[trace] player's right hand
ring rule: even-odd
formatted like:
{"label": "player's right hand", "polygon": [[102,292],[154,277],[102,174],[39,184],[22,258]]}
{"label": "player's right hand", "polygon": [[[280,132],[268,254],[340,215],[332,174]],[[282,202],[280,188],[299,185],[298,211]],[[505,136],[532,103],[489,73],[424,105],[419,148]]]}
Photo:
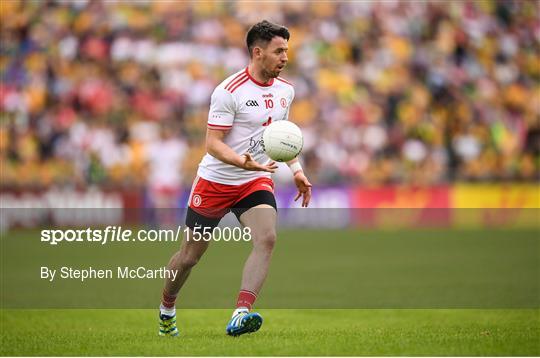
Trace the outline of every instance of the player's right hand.
{"label": "player's right hand", "polygon": [[254,160],[250,153],[246,153],[242,155],[246,158],[245,159],[242,168],[246,170],[255,171],[264,171],[272,173],[274,173],[278,167],[275,161],[272,161],[265,165],[261,164]]}

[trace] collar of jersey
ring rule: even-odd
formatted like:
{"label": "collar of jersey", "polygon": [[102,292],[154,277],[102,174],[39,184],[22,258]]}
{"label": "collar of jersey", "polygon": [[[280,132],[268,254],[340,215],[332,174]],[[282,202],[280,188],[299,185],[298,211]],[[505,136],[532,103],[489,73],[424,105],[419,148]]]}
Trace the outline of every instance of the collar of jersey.
{"label": "collar of jersey", "polygon": [[263,87],[268,87],[272,85],[274,81],[274,78],[271,78],[269,83],[262,83],[253,78],[250,74],[248,70],[248,67],[245,68],[245,73],[246,73],[249,79],[257,85]]}

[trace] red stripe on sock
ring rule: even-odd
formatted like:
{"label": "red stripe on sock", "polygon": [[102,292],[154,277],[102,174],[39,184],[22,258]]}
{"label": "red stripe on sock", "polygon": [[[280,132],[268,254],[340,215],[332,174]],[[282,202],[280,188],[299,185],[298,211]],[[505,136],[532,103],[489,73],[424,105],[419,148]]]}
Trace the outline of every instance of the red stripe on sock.
{"label": "red stripe on sock", "polygon": [[163,307],[168,308],[173,308],[175,305],[176,300],[177,296],[173,296],[168,294],[164,291],[163,290],[162,297],[162,302]]}
{"label": "red stripe on sock", "polygon": [[248,290],[240,290],[238,297],[237,302],[236,308],[245,307],[251,310],[254,303],[257,297],[258,296],[254,293]]}

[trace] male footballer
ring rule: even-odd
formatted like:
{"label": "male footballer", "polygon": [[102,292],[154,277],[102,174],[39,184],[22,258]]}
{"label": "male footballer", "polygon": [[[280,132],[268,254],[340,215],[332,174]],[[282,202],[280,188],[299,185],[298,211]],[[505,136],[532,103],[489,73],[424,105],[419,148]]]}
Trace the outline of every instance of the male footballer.
{"label": "male footballer", "polygon": [[[250,312],[266,278],[276,237],[276,203],[271,175],[278,166],[267,157],[261,144],[263,131],[272,121],[287,120],[294,93],[293,86],[279,76],[287,62],[288,41],[290,37],[288,28],[265,21],[256,24],[248,31],[246,40],[250,58],[249,66],[230,76],[217,86],[212,95],[207,125],[206,144],[207,152],[199,165],[197,176],[194,181],[189,199],[186,225],[189,229],[178,252],[173,255],[167,269],[178,271],[176,279],[166,281],[161,301],[159,334],[165,336],[178,336],[175,305],[178,294],[193,268],[207,249],[210,241],[194,239],[194,231],[204,232],[201,228],[210,228],[206,232],[212,232],[225,214],[232,210],[243,226],[251,229],[252,250],[245,263],[236,307],[226,328],[227,335],[236,336],[257,331],[264,321],[259,313]],[[295,201],[302,197],[302,207],[307,207],[311,197],[311,185],[304,173],[298,159],[287,162],[292,172],[298,191]]]}

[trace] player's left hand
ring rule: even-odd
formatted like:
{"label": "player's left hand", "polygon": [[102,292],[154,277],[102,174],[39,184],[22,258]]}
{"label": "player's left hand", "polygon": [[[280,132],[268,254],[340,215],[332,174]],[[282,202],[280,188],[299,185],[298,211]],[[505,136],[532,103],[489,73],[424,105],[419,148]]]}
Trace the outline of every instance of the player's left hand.
{"label": "player's left hand", "polygon": [[302,171],[298,171],[294,176],[294,180],[296,185],[298,189],[298,193],[294,200],[297,201],[302,195],[302,207],[308,207],[311,197],[311,189],[312,185]]}

